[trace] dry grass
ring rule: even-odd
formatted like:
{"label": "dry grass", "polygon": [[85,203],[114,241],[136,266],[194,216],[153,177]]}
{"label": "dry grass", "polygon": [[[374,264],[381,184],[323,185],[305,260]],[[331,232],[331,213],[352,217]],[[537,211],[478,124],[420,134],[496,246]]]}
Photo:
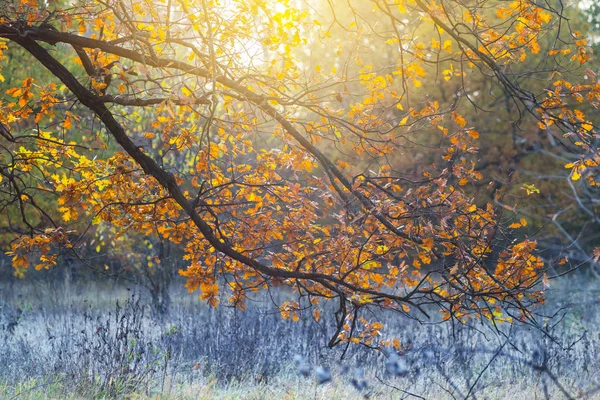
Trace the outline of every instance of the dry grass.
{"label": "dry grass", "polygon": [[[366,399],[363,395],[352,388],[348,382],[341,381],[321,385],[305,380],[300,380],[293,376],[281,376],[266,384],[257,384],[253,382],[234,382],[228,385],[220,385],[215,381],[202,380],[193,384],[177,385],[160,394],[132,393],[124,397],[128,399],[195,400],[249,400],[280,399],[297,400],[308,399],[337,400]],[[103,393],[98,393],[92,388],[80,388],[76,394],[70,391],[57,380],[41,381],[32,379],[13,387],[0,384],[0,399],[63,399],[68,400],[98,398],[104,398]],[[476,398],[490,400],[529,400],[547,398],[541,380],[535,385],[524,381],[519,384],[502,385],[502,382],[479,391]],[[451,400],[461,397],[453,396],[440,387],[434,388],[414,387],[407,389],[408,383],[399,381],[391,383],[428,399],[441,400]],[[395,400],[400,398],[413,399],[418,398],[380,384],[375,384],[369,391],[369,398]],[[547,387],[546,392],[549,399],[563,399],[567,398],[561,391],[554,387]],[[589,400],[600,399],[600,393],[584,397]]]}
{"label": "dry grass", "polygon": [[[504,340],[484,328],[484,334],[462,327],[453,330],[449,325],[423,325],[382,315],[387,331],[412,346],[404,358],[410,368],[407,376],[394,378],[385,373],[385,356],[359,347],[351,347],[343,363],[339,365],[341,349],[327,350],[325,344],[332,330],[326,319],[316,325],[308,316],[297,323],[281,320],[267,303],[254,305],[243,313],[221,308],[209,309],[192,296],[175,292],[171,313],[164,320],[157,320],[148,310],[143,299],[132,301],[132,292],[120,287],[108,289],[88,284],[65,287],[51,283],[38,285],[27,283],[10,288],[0,288],[0,399],[85,399],[89,398],[190,399],[360,399],[365,397],[350,384],[355,368],[364,369],[371,399],[416,398],[405,391],[429,399],[464,399],[472,386],[476,399],[560,399],[566,397],[546,372],[531,367],[544,364],[570,394],[578,396],[600,384],[600,315],[595,306],[600,299],[593,283],[566,281],[551,292],[547,311],[570,304],[569,313],[548,331],[558,342],[534,330],[505,326],[514,347],[508,346],[494,358],[495,353]],[[300,377],[294,366],[294,354],[302,354],[312,367],[319,365],[332,367],[334,380],[318,386],[314,377]],[[10,331],[6,327],[9,313],[17,309],[21,310]],[[580,398],[600,399],[600,393],[590,393]],[[434,360],[424,360],[425,351],[434,352]]]}

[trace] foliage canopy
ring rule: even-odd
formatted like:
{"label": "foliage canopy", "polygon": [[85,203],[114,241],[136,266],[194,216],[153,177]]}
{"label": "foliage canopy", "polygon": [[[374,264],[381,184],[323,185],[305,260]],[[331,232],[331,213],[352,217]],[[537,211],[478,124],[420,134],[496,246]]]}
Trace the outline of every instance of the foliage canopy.
{"label": "foliage canopy", "polygon": [[[213,306],[223,301],[241,308],[253,292],[282,284],[292,288],[297,298],[279,305],[283,317],[296,319],[300,309],[310,307],[318,321],[324,301],[336,302],[336,333],[329,344],[352,341],[374,347],[382,324],[367,317],[366,309],[391,309],[415,318],[429,316],[431,304],[440,308],[443,320],[481,318],[499,321],[516,319],[536,323],[530,308],[543,297],[535,287],[545,276],[535,240],[508,241],[500,220],[503,209],[470,188],[483,177],[477,168],[479,131],[466,120],[467,110],[481,108],[472,82],[485,81],[492,96],[505,96],[518,114],[535,118],[540,127],[578,147],[581,160],[569,164],[572,179],[596,185],[595,126],[581,109],[598,106],[600,87],[592,70],[580,74],[581,83],[565,79],[589,60],[590,52],[585,37],[571,27],[560,2],[443,0],[303,1],[277,0],[100,0],[90,1],[14,0],[0,9],[0,53],[4,70],[14,75],[17,50],[28,73],[18,82],[11,78],[0,106],[0,161],[3,231],[11,233],[13,265],[19,275],[32,263],[39,269],[54,266],[61,251],[77,253],[89,231],[109,225],[117,237],[135,232],[180,245],[185,249],[187,287]],[[528,224],[523,218],[509,227],[516,229]],[[535,195],[536,187],[527,186],[527,194]],[[428,165],[414,161],[427,156]]]}

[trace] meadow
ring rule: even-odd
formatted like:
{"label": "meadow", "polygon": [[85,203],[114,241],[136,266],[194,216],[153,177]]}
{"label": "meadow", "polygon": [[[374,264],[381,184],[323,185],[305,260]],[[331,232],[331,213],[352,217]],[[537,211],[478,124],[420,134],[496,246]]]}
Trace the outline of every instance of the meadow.
{"label": "meadow", "polygon": [[[148,296],[140,286],[61,280],[17,281],[3,284],[0,290],[0,398],[57,399],[96,398],[223,399],[348,399],[352,398],[397,399],[471,399],[600,398],[600,311],[600,287],[581,276],[572,276],[553,283],[547,292],[547,305],[537,310],[543,330],[517,324],[503,324],[496,328],[487,323],[471,325],[416,321],[393,314],[382,315],[387,334],[398,337],[408,349],[399,358],[403,370],[394,377],[387,364],[391,355],[354,345],[329,349],[326,345],[333,328],[326,315],[317,324],[308,312],[297,322],[283,320],[266,294],[260,295],[243,311],[225,307],[210,308],[176,282],[171,294],[173,300],[169,314],[161,316],[152,311]],[[319,384],[319,374],[331,372],[331,381]],[[299,363],[307,370],[298,371]]]}

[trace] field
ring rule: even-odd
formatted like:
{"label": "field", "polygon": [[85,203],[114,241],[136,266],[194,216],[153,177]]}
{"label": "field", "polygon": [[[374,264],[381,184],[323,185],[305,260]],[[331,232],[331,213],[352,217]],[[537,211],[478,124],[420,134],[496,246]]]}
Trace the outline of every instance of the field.
{"label": "field", "polygon": [[[600,398],[600,335],[599,290],[580,276],[554,282],[548,293],[548,304],[535,312],[554,318],[540,318],[544,331],[523,326],[505,324],[499,327],[502,335],[488,325],[464,326],[437,323],[423,324],[394,315],[383,315],[387,332],[399,338],[409,349],[400,359],[406,372],[394,377],[386,370],[386,354],[351,345],[342,359],[344,346],[330,349],[325,346],[333,330],[326,316],[317,323],[307,314],[297,322],[283,321],[264,294],[242,312],[226,307],[209,308],[194,296],[179,290],[179,283],[172,291],[173,304],[168,315],[159,318],[149,307],[145,292],[137,286],[109,286],[57,280],[49,281],[20,281],[3,285],[0,291],[0,398],[62,398],[261,399],[266,398],[311,399],[382,398],[472,399]],[[314,371],[317,366],[329,369],[333,377],[330,382],[318,384]],[[300,375],[296,367],[300,356],[311,369],[308,377]]]}

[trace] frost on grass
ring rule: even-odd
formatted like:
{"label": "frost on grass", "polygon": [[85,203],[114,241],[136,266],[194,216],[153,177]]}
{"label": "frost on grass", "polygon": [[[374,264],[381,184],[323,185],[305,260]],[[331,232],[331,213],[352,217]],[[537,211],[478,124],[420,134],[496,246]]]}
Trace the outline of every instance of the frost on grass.
{"label": "frost on grass", "polygon": [[574,291],[572,283],[557,287],[550,292],[548,305],[540,313],[550,313],[565,307],[554,319],[549,319],[544,331],[506,325],[501,336],[483,326],[421,325],[411,321],[392,318],[385,322],[402,343],[402,351],[374,351],[358,345],[351,345],[340,360],[345,348],[326,348],[332,328],[325,320],[315,321],[308,312],[297,322],[286,321],[259,302],[244,311],[222,308],[213,309],[185,296],[173,304],[170,314],[158,320],[149,310],[148,301],[129,290],[105,291],[89,284],[79,287],[75,284],[68,297],[61,286],[23,283],[12,288],[2,287],[0,330],[0,397],[12,397],[19,393],[41,393],[40,398],[72,396],[120,398],[134,394],[197,398],[192,393],[198,388],[209,397],[238,398],[246,395],[282,397],[289,393],[297,398],[313,397],[316,392],[322,398],[356,398],[411,394],[427,398],[463,398],[498,392],[524,398],[551,396],[565,397],[564,393],[579,394],[594,390],[600,365],[599,315],[591,305],[597,300],[584,282],[580,284],[581,291]]}

